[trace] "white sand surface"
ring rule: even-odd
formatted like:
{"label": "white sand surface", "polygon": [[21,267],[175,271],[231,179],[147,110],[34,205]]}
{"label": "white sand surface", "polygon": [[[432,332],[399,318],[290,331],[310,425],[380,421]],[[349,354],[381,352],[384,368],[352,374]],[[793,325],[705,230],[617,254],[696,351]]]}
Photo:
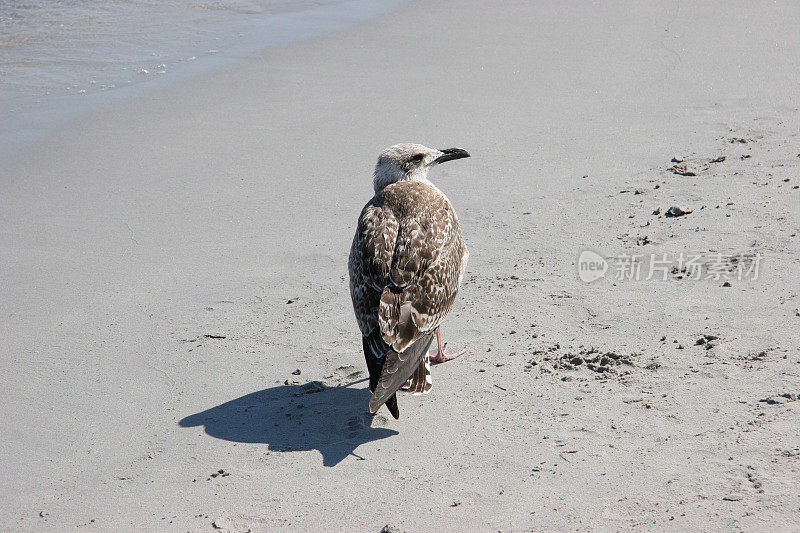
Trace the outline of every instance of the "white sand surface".
{"label": "white sand surface", "polygon": [[[797,530],[800,519],[800,364],[800,239],[800,70],[800,11],[794,2],[682,2],[606,4],[413,1],[369,23],[325,38],[263,52],[240,64],[96,111],[0,164],[0,343],[0,529],[34,531],[213,530],[378,531],[388,524],[400,531],[535,530]],[[380,149],[400,141],[466,148],[473,158],[441,166],[430,175],[458,210],[472,258],[459,299],[442,332],[448,341],[469,347],[468,355],[434,369],[434,388],[428,396],[399,398],[402,419],[368,418],[364,359],[347,289],[346,260],[358,211],[371,195],[371,171]],[[577,257],[588,248],[604,256],[759,254],[758,279],[689,279],[679,271],[662,279],[617,280],[614,261],[605,277],[588,285],[578,278]],[[595,372],[589,347],[621,356]],[[671,205],[693,212],[677,219],[663,216]],[[693,177],[673,173],[674,156]],[[704,335],[714,336],[710,347],[694,344]]]}

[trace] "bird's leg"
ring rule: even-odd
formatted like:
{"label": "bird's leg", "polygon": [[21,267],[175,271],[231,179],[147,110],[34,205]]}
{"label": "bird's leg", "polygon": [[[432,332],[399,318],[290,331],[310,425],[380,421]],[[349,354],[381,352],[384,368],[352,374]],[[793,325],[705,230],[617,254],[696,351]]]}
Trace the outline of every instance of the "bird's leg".
{"label": "bird's leg", "polygon": [[436,332],[437,344],[437,348],[430,350],[429,355],[430,364],[440,364],[454,359],[466,353],[466,349],[456,351],[448,347],[447,343],[442,344],[440,334],[440,328],[437,328]]}

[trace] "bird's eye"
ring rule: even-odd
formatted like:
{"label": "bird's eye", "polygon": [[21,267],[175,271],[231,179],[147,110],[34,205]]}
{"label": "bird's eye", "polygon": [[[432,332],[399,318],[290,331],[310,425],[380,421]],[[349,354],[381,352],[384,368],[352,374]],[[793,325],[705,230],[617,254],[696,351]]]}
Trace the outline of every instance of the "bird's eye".
{"label": "bird's eye", "polygon": [[424,154],[415,154],[411,159],[411,161],[415,162],[419,162],[423,160],[424,158]]}

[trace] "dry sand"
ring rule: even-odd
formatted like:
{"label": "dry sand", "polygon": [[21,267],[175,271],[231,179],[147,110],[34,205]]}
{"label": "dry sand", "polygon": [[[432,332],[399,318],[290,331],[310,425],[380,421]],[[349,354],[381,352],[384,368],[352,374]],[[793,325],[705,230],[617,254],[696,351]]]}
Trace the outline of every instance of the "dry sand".
{"label": "dry sand", "polygon": [[[597,5],[414,1],[366,25],[314,41],[265,52],[227,69],[92,113],[1,164],[0,241],[3,357],[0,361],[0,529],[37,531],[202,530],[379,530],[387,524],[399,530],[798,530],[800,519],[800,367],[798,299],[800,210],[799,11],[794,3],[723,2]],[[346,257],[358,211],[371,194],[371,169],[379,150],[400,140],[467,148],[473,158],[437,169],[431,177],[448,195],[459,213],[472,258],[459,300],[443,330],[446,339],[471,349],[462,359],[434,368],[434,388],[427,397],[400,397],[402,419],[368,418],[362,349],[346,289]],[[671,271],[667,280],[614,280],[614,270],[590,285],[578,279],[577,258],[587,248],[603,254],[761,254],[759,279],[695,280]],[[672,205],[692,213],[673,219],[663,215]]]}

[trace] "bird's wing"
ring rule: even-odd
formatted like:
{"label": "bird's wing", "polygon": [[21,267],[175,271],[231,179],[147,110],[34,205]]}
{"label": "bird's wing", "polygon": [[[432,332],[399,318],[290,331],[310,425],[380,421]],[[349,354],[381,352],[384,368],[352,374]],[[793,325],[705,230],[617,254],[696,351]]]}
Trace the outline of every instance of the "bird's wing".
{"label": "bird's wing", "polygon": [[374,198],[362,210],[352,245],[349,260],[350,288],[355,313],[362,335],[368,335],[378,327],[377,317],[381,292],[389,283],[389,276],[399,225],[391,209],[385,208]]}
{"label": "bird's wing", "polygon": [[[378,312],[380,297],[383,290],[390,282],[389,275],[399,224],[391,209],[384,207],[379,198],[373,198],[362,210],[352,245],[349,260],[350,290],[355,313],[362,335],[364,353],[370,377],[370,390],[374,392],[381,376],[387,353],[393,350],[384,342],[378,323]],[[399,411],[395,394],[391,393],[384,396],[375,410],[385,403],[394,417],[399,418]]]}
{"label": "bird's wing", "polygon": [[416,281],[418,288],[416,301],[412,302],[414,322],[419,332],[429,332],[437,328],[448,314],[455,299],[466,264],[467,253],[457,218],[447,199],[441,196],[423,220],[427,238],[422,246],[425,250],[422,254],[425,259]]}
{"label": "bird's wing", "polygon": [[449,202],[436,188],[413,183],[423,190],[412,204],[419,208],[398,219],[399,225],[390,273],[391,285],[384,288],[381,295],[378,321],[385,340],[397,351],[401,352],[423,334],[436,329],[449,312],[457,292],[466,257],[466,252],[457,218]]}

